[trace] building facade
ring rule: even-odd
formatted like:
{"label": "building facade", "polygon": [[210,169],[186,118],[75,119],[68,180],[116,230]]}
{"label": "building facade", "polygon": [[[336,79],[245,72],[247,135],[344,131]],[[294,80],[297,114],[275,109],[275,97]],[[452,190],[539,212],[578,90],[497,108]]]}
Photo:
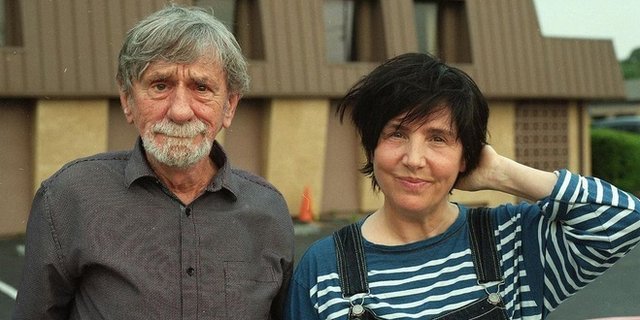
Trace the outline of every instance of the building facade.
{"label": "building facade", "polygon": [[593,102],[589,104],[589,110],[592,120],[614,119],[619,117],[636,116],[640,117],[640,78],[628,79],[624,81],[625,95],[623,99]]}
{"label": "building facade", "polygon": [[[500,153],[524,163],[544,169],[568,168],[579,173],[590,174],[589,115],[586,106],[589,102],[623,98],[625,89],[611,41],[550,38],[541,36],[533,0],[183,0],[178,2],[211,8],[232,29],[250,62],[251,88],[240,104],[231,128],[219,136],[233,164],[265,177],[284,193],[293,217],[297,215],[305,186],[311,190],[313,210],[317,216],[367,212],[377,207],[381,200],[370,190],[370,182],[357,173],[362,157],[354,131],[349,124],[341,125],[334,114],[336,102],[357,80],[387,58],[406,52],[431,52],[472,75],[489,100],[491,112],[489,141]],[[167,4],[162,0],[56,0],[0,0],[0,141],[3,147],[0,159],[0,236],[23,233],[33,193],[42,181],[71,159],[106,151],[132,148],[136,135],[135,130],[126,124],[118,101],[115,77],[117,55],[125,32],[141,18]],[[520,199],[494,192],[465,193],[454,191],[453,200],[473,205],[491,205]]]}

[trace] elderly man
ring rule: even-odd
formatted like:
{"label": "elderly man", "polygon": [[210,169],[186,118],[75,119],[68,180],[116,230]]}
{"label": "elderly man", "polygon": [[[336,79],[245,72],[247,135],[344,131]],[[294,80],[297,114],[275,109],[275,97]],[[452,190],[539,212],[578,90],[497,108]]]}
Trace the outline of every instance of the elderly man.
{"label": "elderly man", "polygon": [[126,119],[137,128],[140,138],[131,151],[100,154],[69,163],[42,184],[34,199],[27,229],[26,259],[14,319],[278,319],[291,274],[293,258],[293,228],[286,204],[281,194],[263,179],[232,167],[222,147],[214,140],[219,131],[231,125],[238,102],[248,86],[246,63],[232,34],[215,18],[201,9],[169,6],[147,17],[129,31],[120,53],[117,79],[120,86],[120,99]]}

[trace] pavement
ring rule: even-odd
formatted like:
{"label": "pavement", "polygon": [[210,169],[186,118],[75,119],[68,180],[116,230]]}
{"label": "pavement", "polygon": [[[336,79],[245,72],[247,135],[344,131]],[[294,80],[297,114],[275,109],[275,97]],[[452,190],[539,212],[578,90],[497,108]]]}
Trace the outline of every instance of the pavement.
{"label": "pavement", "polygon": [[0,240],[0,319],[10,319],[11,313],[13,309],[15,299],[16,291],[19,281],[23,264],[24,248],[24,242],[22,237],[15,237],[17,238],[5,239]]}
{"label": "pavement", "polygon": [[[562,304],[546,319],[553,320],[580,320],[602,318],[631,319],[640,319],[640,249],[636,249],[623,258],[602,276]],[[24,248],[22,236],[10,239],[0,239],[0,319],[9,319],[14,306],[16,290],[19,282],[23,262]],[[329,235],[335,230],[349,222],[348,220],[315,222],[308,224],[295,223],[296,239],[296,263],[303,253],[312,243],[321,238]]]}

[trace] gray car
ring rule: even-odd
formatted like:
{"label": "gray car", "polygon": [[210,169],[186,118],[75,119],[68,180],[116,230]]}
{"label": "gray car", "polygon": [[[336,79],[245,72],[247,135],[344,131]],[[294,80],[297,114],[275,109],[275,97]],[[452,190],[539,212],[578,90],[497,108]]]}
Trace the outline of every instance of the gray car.
{"label": "gray car", "polygon": [[592,122],[592,128],[606,128],[624,131],[640,134],[640,116],[619,116],[621,117],[609,118],[601,120],[597,120]]}

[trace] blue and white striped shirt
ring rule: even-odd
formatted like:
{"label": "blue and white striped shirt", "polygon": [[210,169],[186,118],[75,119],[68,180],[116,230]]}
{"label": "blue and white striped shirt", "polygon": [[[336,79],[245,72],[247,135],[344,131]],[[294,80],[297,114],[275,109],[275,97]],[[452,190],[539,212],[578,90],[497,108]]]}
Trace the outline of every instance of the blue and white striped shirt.
{"label": "blue and white striped shirt", "polygon": [[[368,269],[370,295],[357,299],[364,299],[364,304],[383,319],[429,319],[452,311],[487,296],[487,292],[500,292],[507,309],[507,315],[513,319],[540,319],[556,308],[563,301],[600,275],[616,261],[634,247],[640,239],[640,200],[599,179],[582,177],[562,170],[551,195],[535,204],[504,205],[490,210],[496,217],[495,233],[504,284],[478,285],[472,260],[466,218],[467,208],[460,206],[460,214],[452,226],[441,235],[414,243],[397,246],[385,246],[363,241]],[[295,320],[326,319],[346,319],[350,302],[342,297],[337,271],[334,245],[331,236],[317,242],[309,248],[297,266],[291,286],[285,318]]]}

